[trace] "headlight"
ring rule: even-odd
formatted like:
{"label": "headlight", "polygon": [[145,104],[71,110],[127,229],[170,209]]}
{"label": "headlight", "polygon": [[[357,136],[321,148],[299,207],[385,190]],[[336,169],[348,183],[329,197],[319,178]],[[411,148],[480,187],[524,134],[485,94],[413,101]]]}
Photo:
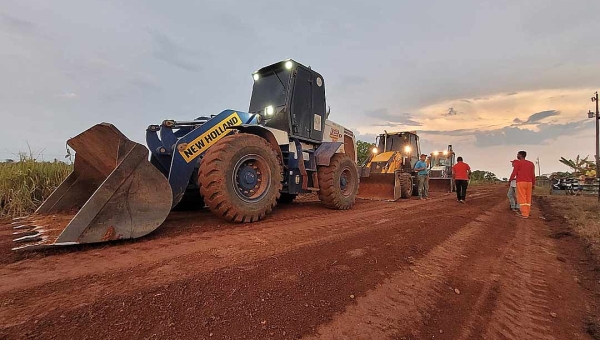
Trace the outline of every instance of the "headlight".
{"label": "headlight", "polygon": [[407,153],[410,153],[411,151],[411,147],[408,145],[404,147],[404,151]]}
{"label": "headlight", "polygon": [[256,73],[254,74],[253,75],[254,82],[255,81],[259,80],[260,77],[258,73]]}
{"label": "headlight", "polygon": [[378,152],[378,150],[375,146],[372,150],[373,155],[374,154],[377,154]]}
{"label": "headlight", "polygon": [[443,150],[443,155],[448,155],[448,151],[446,149],[444,152]]}
{"label": "headlight", "polygon": [[267,106],[265,109],[265,114],[269,116],[274,114],[274,110],[273,106]]}
{"label": "headlight", "polygon": [[438,151],[434,151],[433,154],[434,156],[438,156],[439,152]]}
{"label": "headlight", "polygon": [[288,61],[286,62],[285,63],[285,68],[289,70],[293,67],[293,65],[292,61]]}

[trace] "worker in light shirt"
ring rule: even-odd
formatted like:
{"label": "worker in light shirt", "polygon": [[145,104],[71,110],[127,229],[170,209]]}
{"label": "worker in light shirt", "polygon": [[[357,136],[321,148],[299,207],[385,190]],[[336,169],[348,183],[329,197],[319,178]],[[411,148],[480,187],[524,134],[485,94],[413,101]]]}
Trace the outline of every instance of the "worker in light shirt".
{"label": "worker in light shirt", "polygon": [[516,178],[517,196],[517,201],[520,206],[520,211],[516,213],[520,217],[525,218],[529,218],[530,214],[532,198],[532,191],[535,184],[535,165],[526,159],[527,152],[523,151],[519,151],[517,155],[518,162],[513,163],[513,171],[510,177],[509,182]]}
{"label": "worker in light shirt", "polygon": [[[507,195],[508,196],[511,210],[515,212],[519,211],[520,207],[518,203],[517,202],[517,196],[516,179],[513,179],[510,183]],[[514,167],[515,163],[519,161],[516,159],[511,161],[511,163],[514,169]]]}

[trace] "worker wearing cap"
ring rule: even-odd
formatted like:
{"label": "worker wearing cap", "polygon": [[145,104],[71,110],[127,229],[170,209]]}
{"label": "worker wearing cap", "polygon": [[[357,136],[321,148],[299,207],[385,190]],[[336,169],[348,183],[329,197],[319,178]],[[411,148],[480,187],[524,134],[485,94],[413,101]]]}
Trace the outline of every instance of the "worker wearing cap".
{"label": "worker wearing cap", "polygon": [[429,180],[428,176],[429,170],[426,161],[427,155],[421,153],[420,159],[415,165],[414,170],[417,171],[418,183],[418,189],[419,199],[425,200],[429,199],[428,194],[429,185],[428,180]]}
{"label": "worker wearing cap", "polygon": [[535,184],[535,166],[532,162],[525,159],[527,154],[525,151],[519,151],[517,155],[518,162],[513,163],[513,171],[510,177],[509,182],[516,178],[517,192],[517,200],[520,206],[520,212],[517,212],[517,215],[523,218],[529,218],[531,208],[532,196],[532,191]]}
{"label": "worker wearing cap", "polygon": [[[512,179],[514,180],[510,181],[509,187],[507,195],[509,199],[510,205],[511,210],[515,212],[519,211],[520,207],[518,203],[517,202],[517,194],[516,189],[517,191],[516,179]],[[519,161],[516,159],[511,161],[511,164],[514,169],[515,163]]]}

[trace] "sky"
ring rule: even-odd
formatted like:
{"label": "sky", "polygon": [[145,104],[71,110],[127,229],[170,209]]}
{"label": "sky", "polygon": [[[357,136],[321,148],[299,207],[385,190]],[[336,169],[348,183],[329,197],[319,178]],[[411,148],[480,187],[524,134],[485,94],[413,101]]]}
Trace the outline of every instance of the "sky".
{"label": "sky", "polygon": [[594,106],[590,99],[600,88],[600,2],[583,0],[495,1],[358,1],[352,0],[285,2],[280,1],[180,0],[176,2],[145,0],[112,1],[4,0],[0,9],[0,116],[5,126],[0,136],[0,159],[13,158],[20,151],[30,150],[43,159],[63,158],[67,139],[100,122],[111,122],[132,140],[143,143],[146,126],[168,119],[187,120],[220,112],[225,109],[248,110],[253,70],[290,57],[322,73],[326,83],[327,104],[331,107],[330,119],[353,130],[362,141],[374,141],[376,135],[386,131],[417,131],[425,153],[451,145],[473,169],[488,170],[503,178],[511,173],[510,162],[519,150],[526,150],[531,161],[539,158],[541,173],[569,170],[558,161],[559,157],[595,156],[595,124],[586,114]]}

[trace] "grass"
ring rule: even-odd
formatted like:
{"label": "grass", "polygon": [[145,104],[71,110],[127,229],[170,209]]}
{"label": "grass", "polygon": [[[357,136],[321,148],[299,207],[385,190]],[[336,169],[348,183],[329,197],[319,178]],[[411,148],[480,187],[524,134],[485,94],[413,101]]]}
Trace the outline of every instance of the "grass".
{"label": "grass", "polygon": [[[549,195],[547,189],[537,195],[543,197],[545,202],[549,203],[550,205],[557,214],[564,217],[573,231],[580,237],[585,240],[590,247],[592,252],[596,259],[600,260],[600,204],[597,196],[575,196]],[[537,193],[534,190],[534,195]]]}
{"label": "grass", "polygon": [[[600,204],[596,195],[586,196],[549,195],[549,189],[539,189],[539,196],[541,196],[543,204],[548,204],[553,214],[564,217],[570,229],[568,233],[573,233],[587,244],[589,250],[596,263],[600,263]],[[600,340],[600,318],[591,313],[584,321],[584,328],[589,335],[594,339]],[[536,189],[533,194],[536,195]]]}
{"label": "grass", "polygon": [[8,218],[22,216],[32,213],[52,192],[66,177],[72,170],[72,166],[62,162],[57,161],[51,162],[42,162],[36,161],[32,156],[22,156],[18,162],[10,162],[0,163],[0,218]]}

